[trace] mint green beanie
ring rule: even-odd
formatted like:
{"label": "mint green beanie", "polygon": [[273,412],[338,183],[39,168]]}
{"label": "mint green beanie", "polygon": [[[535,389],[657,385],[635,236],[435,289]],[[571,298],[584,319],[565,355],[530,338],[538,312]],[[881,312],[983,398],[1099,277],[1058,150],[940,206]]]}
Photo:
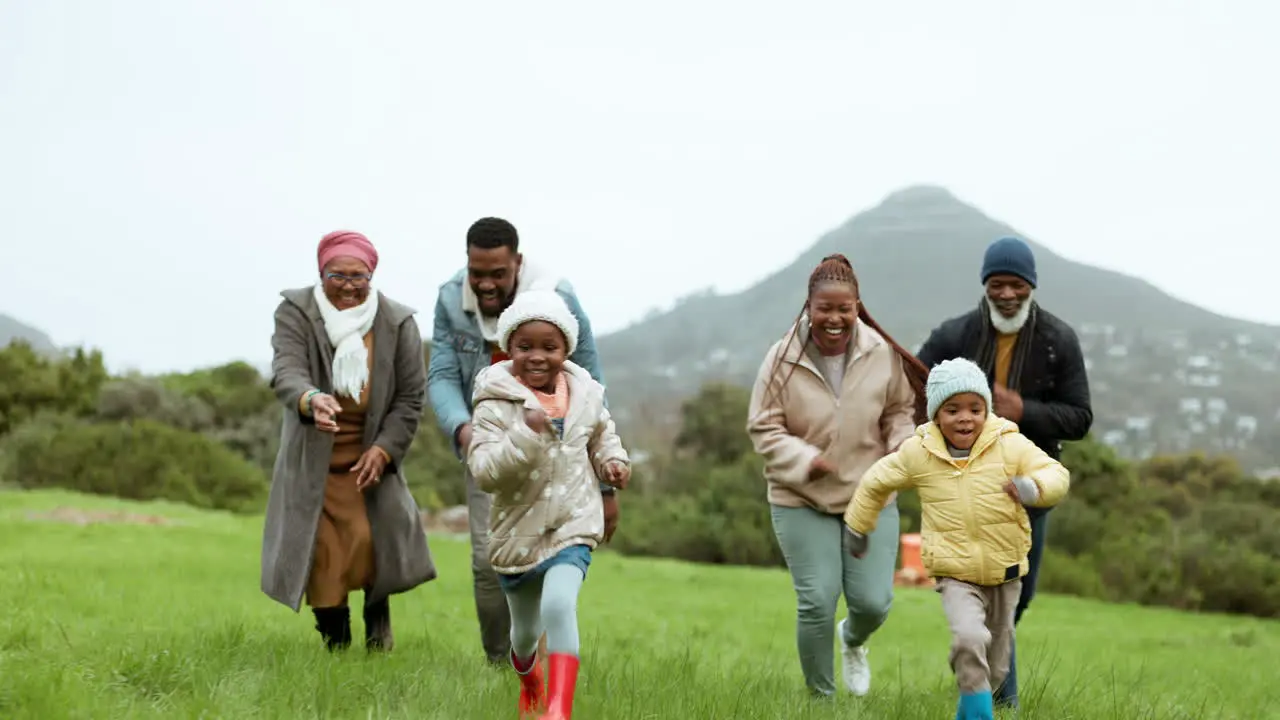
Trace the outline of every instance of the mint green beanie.
{"label": "mint green beanie", "polygon": [[985,401],[988,414],[991,414],[992,400],[987,377],[978,365],[967,359],[960,358],[942,361],[930,370],[926,386],[927,410],[929,420],[934,420],[938,409],[950,398],[958,394],[970,392],[980,395]]}

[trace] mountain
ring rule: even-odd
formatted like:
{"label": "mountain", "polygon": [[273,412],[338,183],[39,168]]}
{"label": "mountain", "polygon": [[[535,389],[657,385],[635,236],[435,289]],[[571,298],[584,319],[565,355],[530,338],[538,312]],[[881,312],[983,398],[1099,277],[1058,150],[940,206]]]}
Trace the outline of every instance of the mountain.
{"label": "mountain", "polygon": [[[1069,260],[937,186],[916,186],[900,190],[826,234],[789,265],[742,292],[725,295],[706,292],[686,298],[670,309],[600,338],[599,344],[612,398],[621,423],[640,412],[647,422],[670,419],[679,402],[708,380],[750,383],[767,348],[794,322],[803,304],[809,274],[823,256],[839,251],[850,258],[858,274],[863,299],[872,316],[905,347],[916,349],[941,321],[973,308],[980,298],[979,270],[984,249],[995,238],[1012,234],[1027,240],[1036,255],[1040,304],[1077,328],[1088,358],[1096,413],[1095,431],[1132,456],[1193,449],[1235,451],[1255,466],[1280,465],[1280,459],[1254,441],[1246,454],[1236,435],[1280,438],[1280,429],[1275,428],[1280,375],[1276,373],[1280,328],[1225,317],[1173,297],[1137,277]],[[1214,424],[1205,408],[1215,407]]]}
{"label": "mountain", "polygon": [[53,352],[57,349],[51,338],[41,330],[25,324],[7,315],[0,313],[0,348],[9,346],[13,340],[24,340],[39,352]]}

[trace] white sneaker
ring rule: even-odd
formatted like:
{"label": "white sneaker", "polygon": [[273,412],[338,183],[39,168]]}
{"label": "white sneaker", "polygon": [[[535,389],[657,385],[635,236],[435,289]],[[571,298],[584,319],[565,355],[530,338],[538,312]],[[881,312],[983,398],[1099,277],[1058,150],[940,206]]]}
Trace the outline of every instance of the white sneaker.
{"label": "white sneaker", "polygon": [[869,663],[867,659],[868,650],[865,646],[851,647],[846,644],[844,630],[847,622],[847,618],[838,622],[837,631],[842,650],[842,671],[844,683],[850,692],[857,696],[864,696],[869,693],[871,678],[871,672]]}

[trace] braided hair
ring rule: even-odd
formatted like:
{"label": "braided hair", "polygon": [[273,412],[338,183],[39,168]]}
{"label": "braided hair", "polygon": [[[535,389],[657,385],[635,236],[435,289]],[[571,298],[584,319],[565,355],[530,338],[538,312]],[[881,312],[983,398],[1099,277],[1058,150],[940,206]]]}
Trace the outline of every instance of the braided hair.
{"label": "braided hair", "polygon": [[[858,280],[851,263],[845,255],[836,253],[825,257],[810,274],[807,298],[796,319],[796,328],[808,309],[808,303],[819,286],[830,281],[850,285],[858,299],[858,319],[875,331],[888,343],[899,357],[911,388],[916,396],[915,422],[920,423],[925,421],[926,408],[925,387],[929,371],[920,360],[900,345],[872,318],[861,299]],[[786,345],[778,351],[770,378],[770,388],[774,388],[771,397],[776,401],[787,384],[795,370],[794,364],[781,383],[776,382],[783,359],[799,332],[792,332]],[[806,333],[801,340],[801,354],[806,350],[812,338]]]}

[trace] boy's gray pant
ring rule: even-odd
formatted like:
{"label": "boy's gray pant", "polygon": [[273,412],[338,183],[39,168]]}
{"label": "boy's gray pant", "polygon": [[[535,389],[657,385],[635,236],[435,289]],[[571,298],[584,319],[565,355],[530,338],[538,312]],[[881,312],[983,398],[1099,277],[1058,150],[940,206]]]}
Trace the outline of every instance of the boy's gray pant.
{"label": "boy's gray pant", "polygon": [[983,586],[944,577],[937,580],[936,590],[941,596],[943,608],[952,636],[949,660],[961,694],[988,692],[1000,686],[1009,670],[1014,636],[1014,617],[1021,590],[1021,579],[1013,580],[997,586]]}

